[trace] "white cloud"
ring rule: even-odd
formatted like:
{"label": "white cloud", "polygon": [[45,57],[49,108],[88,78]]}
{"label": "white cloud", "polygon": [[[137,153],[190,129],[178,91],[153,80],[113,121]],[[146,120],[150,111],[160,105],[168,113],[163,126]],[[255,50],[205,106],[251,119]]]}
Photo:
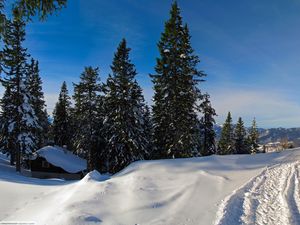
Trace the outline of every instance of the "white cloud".
{"label": "white cloud", "polygon": [[217,121],[223,123],[229,110],[232,114],[235,122],[240,115],[243,118],[247,125],[249,125],[254,117],[255,117],[259,125],[266,127],[300,127],[300,104],[287,98],[288,97],[276,90],[251,90],[243,89],[228,88],[224,89],[220,89],[216,90],[211,93],[212,98],[212,102],[217,112],[218,116]]}
{"label": "white cloud", "polygon": [[59,93],[45,93],[44,95],[47,107],[47,111],[50,116],[52,116],[52,113],[56,103],[58,101],[58,97]]}

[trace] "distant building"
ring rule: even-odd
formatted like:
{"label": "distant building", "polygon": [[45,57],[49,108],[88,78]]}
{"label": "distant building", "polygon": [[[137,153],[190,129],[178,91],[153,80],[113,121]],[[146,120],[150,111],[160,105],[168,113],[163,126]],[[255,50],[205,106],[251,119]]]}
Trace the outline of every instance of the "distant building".
{"label": "distant building", "polygon": [[265,144],[263,147],[266,153],[267,152],[272,152],[279,151],[283,150],[282,146],[280,142],[272,142]]}
{"label": "distant building", "polygon": [[61,178],[69,180],[76,179],[80,179],[86,174],[87,164],[86,160],[81,158],[76,155],[72,154],[71,152],[66,149],[56,146],[47,146],[34,153],[33,157],[29,161],[30,168],[32,177],[41,178]]}
{"label": "distant building", "polygon": [[283,140],[285,141],[277,142],[271,142],[264,145],[263,146],[263,150],[266,152],[270,152],[281,151],[285,149],[292,148],[294,145],[295,144],[291,141]]}

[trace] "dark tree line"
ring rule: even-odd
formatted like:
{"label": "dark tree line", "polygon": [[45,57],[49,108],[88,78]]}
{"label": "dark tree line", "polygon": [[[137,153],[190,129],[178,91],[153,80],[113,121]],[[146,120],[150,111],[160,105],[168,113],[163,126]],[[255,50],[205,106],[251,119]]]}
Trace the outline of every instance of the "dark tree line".
{"label": "dark tree line", "polygon": [[233,125],[232,120],[231,113],[229,112],[226,119],[225,123],[223,124],[221,136],[218,145],[217,154],[225,155],[228,154],[252,154],[258,152],[258,141],[259,135],[256,124],[256,119],[253,120],[251,128],[248,131],[245,127],[241,117],[240,116],[235,126]]}

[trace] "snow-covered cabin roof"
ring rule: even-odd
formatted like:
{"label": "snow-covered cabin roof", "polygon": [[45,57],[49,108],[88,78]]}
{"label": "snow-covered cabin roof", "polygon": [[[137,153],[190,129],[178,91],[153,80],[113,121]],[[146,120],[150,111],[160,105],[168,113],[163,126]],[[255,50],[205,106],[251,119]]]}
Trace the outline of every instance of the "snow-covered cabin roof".
{"label": "snow-covered cabin roof", "polygon": [[36,158],[37,156],[45,158],[48,162],[55,166],[59,167],[70,173],[76,173],[84,170],[87,168],[87,164],[86,160],[81,158],[76,155],[73,154],[69,151],[63,148],[56,146],[46,146],[36,151]]}

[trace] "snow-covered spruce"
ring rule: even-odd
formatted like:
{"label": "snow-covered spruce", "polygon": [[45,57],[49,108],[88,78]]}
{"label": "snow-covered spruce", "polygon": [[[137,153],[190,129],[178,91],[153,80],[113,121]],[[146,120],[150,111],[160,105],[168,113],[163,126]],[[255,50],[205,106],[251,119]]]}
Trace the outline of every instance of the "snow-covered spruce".
{"label": "snow-covered spruce", "polygon": [[233,127],[231,114],[229,111],[225,122],[222,128],[221,136],[219,141],[218,144],[218,148],[217,153],[221,155],[232,154],[235,152],[234,139],[234,127]]}
{"label": "snow-covered spruce", "polygon": [[98,73],[98,68],[86,67],[84,71],[80,77],[80,81],[78,84],[74,84],[74,93],[73,97],[75,104],[72,117],[74,121],[75,134],[73,139],[73,143],[76,153],[88,160],[88,170],[91,171],[95,169],[102,170],[105,162],[101,158],[101,154],[104,150],[104,139],[102,134],[103,130],[103,98],[100,94],[102,88],[100,84],[100,78]]}
{"label": "snow-covered spruce", "polygon": [[38,130],[41,129],[38,118],[37,117],[31,103],[32,101],[32,97],[29,92],[28,88],[27,88],[22,80],[21,79],[20,86],[20,93],[22,98],[21,100],[22,104],[18,107],[18,111],[20,115],[20,128],[19,133],[17,137],[17,141],[20,146],[20,147],[22,154],[29,155],[35,150],[39,147],[37,146],[38,142]]}
{"label": "snow-covered spruce", "polygon": [[142,94],[142,90],[135,79],[137,73],[134,66],[129,58],[130,49],[128,47],[124,38],[119,45],[117,51],[114,56],[113,62],[111,67],[112,71],[112,75],[109,76],[104,87],[105,98],[104,99],[104,109],[105,113],[104,124],[104,128],[106,140],[106,149],[102,156],[106,158],[106,163],[108,171],[114,173],[122,169],[134,161],[144,159],[148,145],[148,140],[146,139],[144,123],[145,125],[145,107],[144,98]]}
{"label": "snow-covered spruce", "polygon": [[35,130],[35,135],[37,139],[37,148],[40,148],[45,145],[48,141],[49,132],[49,128],[50,124],[48,120],[48,115],[46,110],[46,106],[44,98],[44,94],[42,90],[42,81],[39,72],[39,62],[31,58],[31,62],[27,65],[26,76],[26,86],[31,97],[30,100],[30,104],[31,104],[37,118],[40,128]]}
{"label": "snow-covered spruce", "polygon": [[53,120],[52,129],[51,131],[53,135],[54,141],[55,144],[62,147],[62,146],[66,145],[68,149],[71,149],[72,145],[73,129],[72,131],[73,125],[71,115],[71,102],[67,87],[66,82],[63,82],[60,92],[59,96],[58,101],[55,106],[53,113]]}
{"label": "snow-covered spruce", "polygon": [[29,84],[29,76],[25,76],[28,72],[27,59],[28,55],[25,48],[22,47],[22,44],[25,39],[25,24],[19,17],[14,17],[12,21],[8,21],[3,41],[4,43],[4,48],[2,54],[3,68],[6,75],[3,84],[5,88],[5,99],[1,102],[2,110],[1,117],[6,120],[3,124],[2,129],[2,141],[1,145],[11,157],[11,163],[16,162],[16,170],[20,171],[23,158],[27,157],[31,152],[37,148],[38,140],[38,134],[41,127],[34,108],[34,97],[30,91],[28,84]]}
{"label": "snow-covered spruce", "polygon": [[209,99],[211,97],[207,94],[205,94],[202,103],[200,104],[200,108],[203,115],[201,119],[200,120],[201,143],[201,155],[204,156],[215,154],[217,153],[216,141],[216,134],[214,129],[215,121],[214,117],[216,116],[216,112],[215,111],[211,105],[211,103]]}
{"label": "snow-covered spruce", "polygon": [[247,154],[251,153],[250,148],[250,142],[248,137],[247,136],[246,130],[244,126],[244,124],[241,117],[240,116],[234,130],[234,143],[235,141],[234,148],[234,153],[237,154]]}
{"label": "snow-covered spruce", "polygon": [[170,14],[170,18],[165,24],[165,29],[158,44],[160,54],[155,69],[155,74],[151,75],[154,85],[153,114],[154,136],[154,145],[153,158],[169,158],[190,157],[200,155],[201,143],[200,144],[201,135],[199,129],[199,119],[197,115],[200,110],[199,104],[202,98],[202,95],[198,85],[202,80],[204,73],[198,70],[197,66],[200,61],[191,47],[189,30],[187,25],[183,25],[182,18],[180,14],[180,10],[176,2],[172,6]]}

